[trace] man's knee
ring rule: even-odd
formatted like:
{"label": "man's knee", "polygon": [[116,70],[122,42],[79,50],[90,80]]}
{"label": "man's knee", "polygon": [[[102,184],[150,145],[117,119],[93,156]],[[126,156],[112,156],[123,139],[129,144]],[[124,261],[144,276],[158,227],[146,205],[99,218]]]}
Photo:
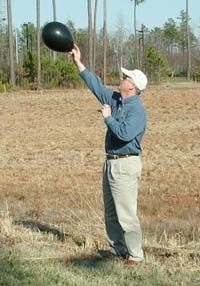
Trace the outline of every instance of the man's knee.
{"label": "man's knee", "polygon": [[130,218],[129,219],[125,218],[118,218],[119,220],[119,222],[124,232],[127,232],[136,231],[136,232],[140,230],[140,224],[138,219],[137,216],[136,217]]}

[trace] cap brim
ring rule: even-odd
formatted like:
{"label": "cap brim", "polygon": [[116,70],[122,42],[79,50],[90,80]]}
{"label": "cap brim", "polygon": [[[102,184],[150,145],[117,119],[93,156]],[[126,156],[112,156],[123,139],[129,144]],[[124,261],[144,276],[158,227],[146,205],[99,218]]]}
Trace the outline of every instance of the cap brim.
{"label": "cap brim", "polygon": [[122,73],[129,77],[131,82],[134,84],[135,84],[135,79],[134,81],[133,76],[131,72],[131,71],[128,70],[122,67],[121,68]]}
{"label": "cap brim", "polygon": [[130,77],[131,77],[130,71],[122,67],[121,68],[122,73]]}

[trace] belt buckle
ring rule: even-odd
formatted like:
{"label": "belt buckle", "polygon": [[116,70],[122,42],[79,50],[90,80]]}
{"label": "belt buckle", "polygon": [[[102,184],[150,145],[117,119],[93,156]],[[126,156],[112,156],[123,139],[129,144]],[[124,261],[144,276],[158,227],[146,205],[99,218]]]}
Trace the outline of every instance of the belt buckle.
{"label": "belt buckle", "polygon": [[118,159],[120,157],[118,155],[114,154],[106,154],[106,156],[108,160],[111,159]]}

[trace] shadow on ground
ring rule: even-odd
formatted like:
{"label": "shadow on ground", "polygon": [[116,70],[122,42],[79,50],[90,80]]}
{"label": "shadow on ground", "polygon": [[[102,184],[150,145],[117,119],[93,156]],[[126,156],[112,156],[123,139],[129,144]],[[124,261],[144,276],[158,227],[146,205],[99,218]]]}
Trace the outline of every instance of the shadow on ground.
{"label": "shadow on ground", "polygon": [[49,226],[50,225],[39,223],[41,222],[31,221],[14,221],[15,226],[16,225],[20,225],[26,228],[28,228],[34,231],[47,233],[48,234],[52,234],[57,237],[60,241],[64,242],[67,235],[67,234],[60,232],[57,228]]}
{"label": "shadow on ground", "polygon": [[72,264],[74,266],[81,267],[79,266],[86,268],[93,268],[104,267],[106,263],[107,265],[108,260],[104,260],[98,255],[95,254],[91,255],[77,255],[72,257],[68,259],[67,258],[66,264]]}

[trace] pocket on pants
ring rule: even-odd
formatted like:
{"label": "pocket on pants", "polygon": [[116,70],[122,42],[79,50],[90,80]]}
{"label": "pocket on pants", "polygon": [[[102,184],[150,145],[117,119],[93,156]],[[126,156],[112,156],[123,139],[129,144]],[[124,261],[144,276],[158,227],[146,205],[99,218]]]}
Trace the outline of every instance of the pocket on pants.
{"label": "pocket on pants", "polygon": [[121,167],[120,160],[113,160],[111,161],[110,162],[110,169],[109,171],[110,179],[115,180],[116,180],[120,177],[121,173]]}
{"label": "pocket on pants", "polygon": [[138,178],[140,178],[141,177],[142,165],[140,157],[129,157],[127,160],[127,170],[128,168],[127,173],[128,171],[129,175],[133,176],[133,175],[137,177]]}

